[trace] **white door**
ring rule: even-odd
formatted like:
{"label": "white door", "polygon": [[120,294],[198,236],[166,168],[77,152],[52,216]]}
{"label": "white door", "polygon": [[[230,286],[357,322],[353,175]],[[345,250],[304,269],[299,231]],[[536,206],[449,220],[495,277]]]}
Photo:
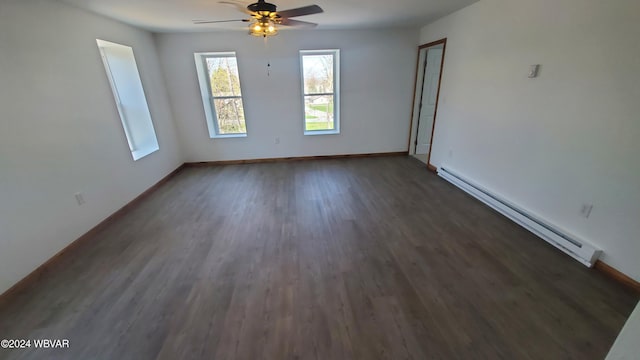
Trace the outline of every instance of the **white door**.
{"label": "white door", "polygon": [[443,50],[442,48],[428,49],[425,66],[423,87],[418,124],[415,154],[429,154],[431,143],[430,145],[432,131],[434,120],[438,90],[439,81]]}

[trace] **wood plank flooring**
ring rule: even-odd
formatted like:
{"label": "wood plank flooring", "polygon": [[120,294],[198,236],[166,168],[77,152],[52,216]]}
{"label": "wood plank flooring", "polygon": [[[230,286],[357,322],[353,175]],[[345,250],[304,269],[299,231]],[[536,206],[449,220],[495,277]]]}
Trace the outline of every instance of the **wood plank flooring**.
{"label": "wood plank flooring", "polygon": [[185,169],[123,217],[58,262],[47,274],[0,310],[0,339],[70,339],[70,349],[0,350],[0,359],[559,359],[603,359],[639,297],[601,274],[585,267],[431,173],[420,163],[405,156],[205,167]]}

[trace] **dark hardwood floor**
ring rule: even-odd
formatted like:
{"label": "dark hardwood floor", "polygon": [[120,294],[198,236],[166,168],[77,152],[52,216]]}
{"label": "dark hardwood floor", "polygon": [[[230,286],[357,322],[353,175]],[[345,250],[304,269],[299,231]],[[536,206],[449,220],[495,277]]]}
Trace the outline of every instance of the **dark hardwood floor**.
{"label": "dark hardwood floor", "polygon": [[39,280],[0,309],[0,339],[70,339],[70,349],[0,350],[0,359],[560,359],[603,359],[639,297],[596,271],[590,270],[426,170],[422,164],[405,156],[187,168],[136,207],[87,242],[74,249]]}

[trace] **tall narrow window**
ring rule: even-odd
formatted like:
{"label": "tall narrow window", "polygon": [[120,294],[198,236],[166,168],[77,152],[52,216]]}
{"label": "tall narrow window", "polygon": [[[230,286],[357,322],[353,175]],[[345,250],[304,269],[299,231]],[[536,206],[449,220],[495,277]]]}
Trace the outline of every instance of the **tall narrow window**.
{"label": "tall narrow window", "polygon": [[339,121],[339,50],[306,50],[300,51],[302,76],[302,86],[304,109],[304,135],[336,134],[340,132]]}
{"label": "tall narrow window", "polygon": [[126,138],[134,161],[153,153],[159,149],[156,135],[136,63],[132,48],[127,46],[97,39],[97,43],[114,97]]}
{"label": "tall narrow window", "polygon": [[224,53],[195,53],[196,65],[207,123],[210,137],[231,137],[246,136],[247,132],[243,104],[237,60],[234,51]]}

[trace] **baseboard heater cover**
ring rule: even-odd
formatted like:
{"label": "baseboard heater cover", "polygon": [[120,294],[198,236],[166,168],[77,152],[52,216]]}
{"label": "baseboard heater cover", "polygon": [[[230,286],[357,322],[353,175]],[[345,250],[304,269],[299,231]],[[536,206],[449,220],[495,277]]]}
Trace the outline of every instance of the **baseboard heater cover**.
{"label": "baseboard heater cover", "polygon": [[480,186],[466,179],[447,168],[441,167],[438,171],[438,175],[481,201],[518,224],[569,255],[583,264],[591,268],[594,265],[602,251],[588,243],[578,239],[574,236],[569,235],[517,206],[503,199]]}

